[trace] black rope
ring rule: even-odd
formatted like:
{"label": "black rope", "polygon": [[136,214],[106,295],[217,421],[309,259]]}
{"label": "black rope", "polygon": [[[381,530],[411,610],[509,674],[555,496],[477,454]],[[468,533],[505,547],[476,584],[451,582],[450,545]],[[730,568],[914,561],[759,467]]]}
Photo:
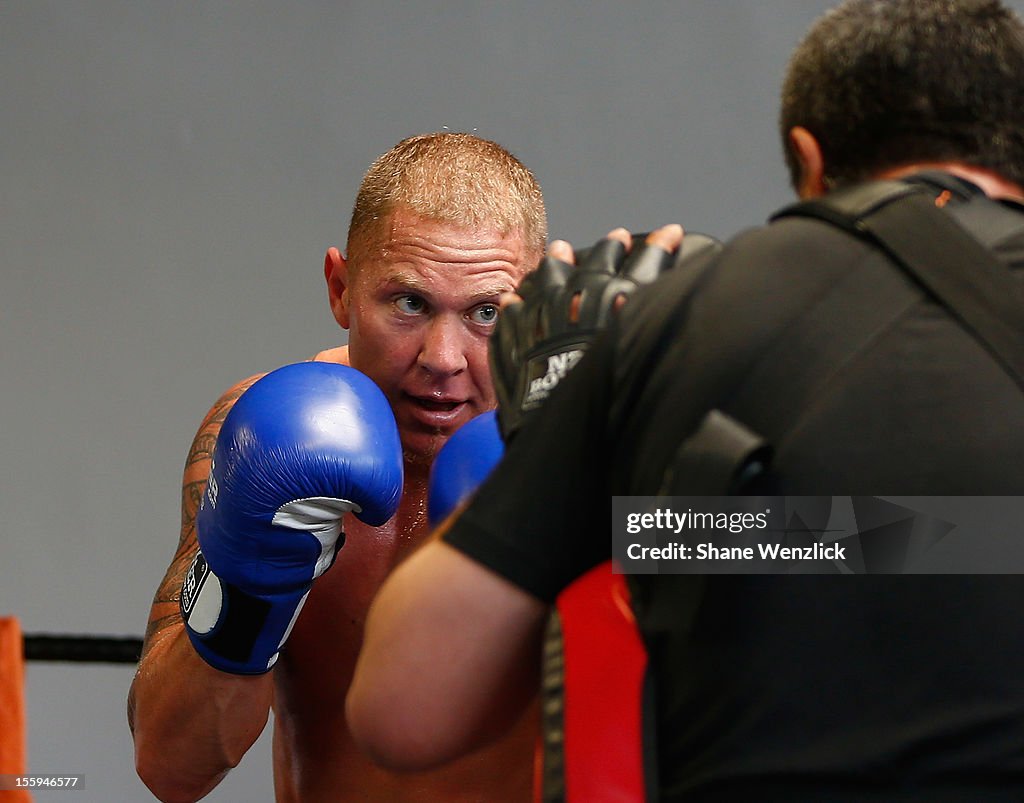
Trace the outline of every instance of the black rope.
{"label": "black rope", "polygon": [[77,662],[120,663],[138,663],[141,653],[143,639],[135,637],[123,637],[25,634],[23,638],[24,656],[25,661]]}

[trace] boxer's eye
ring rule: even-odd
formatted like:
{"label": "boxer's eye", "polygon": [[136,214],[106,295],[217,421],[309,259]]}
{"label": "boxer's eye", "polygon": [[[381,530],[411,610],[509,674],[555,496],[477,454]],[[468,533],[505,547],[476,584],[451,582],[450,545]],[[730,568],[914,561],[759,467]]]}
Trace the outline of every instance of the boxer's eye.
{"label": "boxer's eye", "polygon": [[470,313],[470,317],[473,322],[482,325],[489,326],[494,324],[497,320],[499,309],[497,304],[483,304],[473,309]]}
{"label": "boxer's eye", "polygon": [[418,296],[414,295],[403,295],[395,298],[395,304],[398,310],[403,313],[409,315],[418,315],[423,313],[426,309],[426,304],[424,300]]}

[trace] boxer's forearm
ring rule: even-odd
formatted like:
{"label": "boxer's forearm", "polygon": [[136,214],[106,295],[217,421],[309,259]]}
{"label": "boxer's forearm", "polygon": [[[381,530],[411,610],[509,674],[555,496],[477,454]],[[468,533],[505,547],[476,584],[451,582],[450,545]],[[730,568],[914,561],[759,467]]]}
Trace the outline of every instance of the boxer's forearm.
{"label": "boxer's forearm", "polygon": [[250,377],[226,392],[209,411],[194,439],[186,461],[181,493],[182,517],[178,548],[153,600],[139,668],[128,695],[128,718],[135,745],[137,773],[161,801],[196,800],[215,786],[255,740],[268,718],[272,693],[271,678],[228,675],[212,668],[198,656],[185,634],[180,611],[180,593],[184,579],[198,549],[194,523],[210,469],[211,450],[225,416],[237,399],[259,377]]}
{"label": "boxer's forearm", "polygon": [[216,670],[198,657],[180,624],[169,629],[149,650],[140,665],[129,694],[129,721],[134,738],[136,767],[140,778],[162,801],[195,800],[208,793],[241,758],[258,737],[267,721],[273,694],[272,673],[255,676],[232,675]]}

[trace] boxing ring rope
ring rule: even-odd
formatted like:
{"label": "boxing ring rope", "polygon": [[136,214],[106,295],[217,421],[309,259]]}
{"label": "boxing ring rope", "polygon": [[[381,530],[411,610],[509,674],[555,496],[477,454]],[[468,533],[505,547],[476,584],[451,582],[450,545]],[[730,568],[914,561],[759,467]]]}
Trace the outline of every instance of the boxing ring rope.
{"label": "boxing ring rope", "polygon": [[22,633],[19,621],[14,617],[0,617],[0,790],[0,798],[11,803],[31,803],[33,797],[28,790],[13,788],[6,782],[17,776],[23,776],[26,771],[26,714],[24,696],[24,667],[26,662],[77,662],[135,664],[139,659],[142,647],[142,638],[95,635]]}
{"label": "boxing ring rope", "polygon": [[141,655],[142,639],[135,637],[120,637],[93,635],[24,634],[23,639],[24,661],[60,662],[123,663],[137,663]]}

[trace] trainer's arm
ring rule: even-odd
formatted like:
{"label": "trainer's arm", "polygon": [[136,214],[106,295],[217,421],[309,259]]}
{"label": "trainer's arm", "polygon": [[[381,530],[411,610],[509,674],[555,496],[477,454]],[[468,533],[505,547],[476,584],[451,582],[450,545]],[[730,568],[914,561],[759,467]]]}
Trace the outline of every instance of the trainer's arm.
{"label": "trainer's arm", "polygon": [[541,642],[548,606],[436,538],[412,555],[389,576],[376,597],[369,614],[363,646],[347,699],[348,724],[359,745],[378,763],[394,770],[423,770],[452,760],[499,736],[512,725],[539,688]]}
{"label": "trainer's arm", "polygon": [[179,547],[153,600],[139,668],[128,695],[128,721],[134,737],[136,772],[158,799],[165,801],[194,801],[208,793],[240,759],[258,737],[267,721],[273,694],[272,672],[256,676],[233,675],[216,670],[198,656],[186,635],[179,608],[181,585],[197,550],[195,519],[210,470],[212,449],[225,417],[239,396],[259,377],[254,377],[235,386],[217,401],[200,427],[187,458],[182,487],[182,520]]}

